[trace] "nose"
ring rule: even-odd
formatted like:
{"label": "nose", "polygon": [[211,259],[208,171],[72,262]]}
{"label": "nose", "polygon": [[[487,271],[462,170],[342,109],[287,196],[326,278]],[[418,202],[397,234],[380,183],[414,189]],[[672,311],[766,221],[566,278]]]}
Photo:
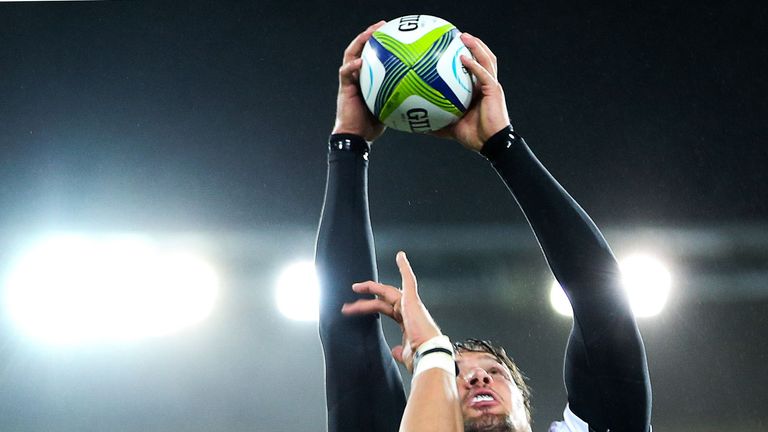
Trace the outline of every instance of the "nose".
{"label": "nose", "polygon": [[482,368],[474,368],[465,376],[465,380],[469,386],[481,386],[490,384],[493,380],[491,376]]}

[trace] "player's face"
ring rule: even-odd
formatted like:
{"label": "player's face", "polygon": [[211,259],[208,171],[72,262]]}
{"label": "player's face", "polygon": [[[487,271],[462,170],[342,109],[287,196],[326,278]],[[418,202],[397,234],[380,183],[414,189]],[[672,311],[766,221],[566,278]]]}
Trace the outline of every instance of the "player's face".
{"label": "player's face", "polygon": [[457,383],[465,425],[477,425],[476,429],[479,430],[483,427],[505,423],[509,425],[509,430],[525,430],[528,425],[522,394],[514,382],[508,368],[497,360],[491,354],[480,352],[458,352],[457,361],[460,370]]}

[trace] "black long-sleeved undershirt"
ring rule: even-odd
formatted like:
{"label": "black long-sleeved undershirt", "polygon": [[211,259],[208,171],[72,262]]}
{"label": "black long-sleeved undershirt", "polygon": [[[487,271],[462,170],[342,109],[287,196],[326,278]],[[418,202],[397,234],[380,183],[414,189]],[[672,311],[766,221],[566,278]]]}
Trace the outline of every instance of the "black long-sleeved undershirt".
{"label": "black long-sleeved undershirt", "polygon": [[644,347],[625,293],[621,286],[618,265],[606,241],[592,220],[536,158],[524,141],[508,127],[500,131],[487,141],[482,150],[514,196],[533,230],[551,269],[570,301],[574,314],[573,326],[567,346],[564,371],[570,409],[596,431],[649,431],[651,392]]}
{"label": "black long-sleeved undershirt", "polygon": [[[507,128],[494,135],[485,145],[482,153],[489,159],[516,199],[537,237],[548,263],[570,300],[574,311],[574,322],[567,346],[564,373],[570,409],[597,431],[648,431],[650,418],[650,386],[642,341],[625,295],[620,287],[618,267],[610,249],[594,223],[539,162],[521,138]],[[326,390],[330,432],[350,432],[355,431],[393,432],[397,430],[405,403],[400,377],[383,337],[378,316],[346,318],[340,312],[341,304],[360,298],[350,290],[352,282],[377,278],[367,198],[367,145],[359,136],[332,136],[325,202],[317,241],[316,262],[322,289],[320,331],[326,362]]]}
{"label": "black long-sleeved undershirt", "polygon": [[352,283],[378,279],[368,204],[367,185],[367,143],[357,136],[334,135],[328,159],[328,173],[324,204],[317,239],[315,261],[321,288],[320,331],[326,366],[326,394],[329,432],[394,432],[398,430],[406,401],[400,374],[383,335],[379,315],[347,317],[341,314],[342,303],[353,302],[361,297],[351,290]]}

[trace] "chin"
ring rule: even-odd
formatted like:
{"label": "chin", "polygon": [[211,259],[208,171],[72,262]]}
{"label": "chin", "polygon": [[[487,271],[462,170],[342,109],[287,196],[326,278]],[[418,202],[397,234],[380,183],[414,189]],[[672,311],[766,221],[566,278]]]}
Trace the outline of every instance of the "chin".
{"label": "chin", "polygon": [[497,414],[484,413],[479,416],[467,419],[464,422],[464,432],[515,432],[516,430],[509,416]]}

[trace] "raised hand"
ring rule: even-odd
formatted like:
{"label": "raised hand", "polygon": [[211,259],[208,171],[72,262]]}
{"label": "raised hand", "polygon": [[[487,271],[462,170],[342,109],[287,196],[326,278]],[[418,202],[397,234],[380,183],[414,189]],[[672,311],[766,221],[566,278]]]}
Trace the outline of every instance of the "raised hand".
{"label": "raised hand", "polygon": [[462,64],[475,76],[475,96],[470,108],[459,121],[432,134],[440,137],[454,139],[470,150],[479,151],[487,140],[496,133],[510,124],[503,89],[497,78],[498,73],[496,57],[483,41],[467,33],[463,33],[461,37],[462,41],[473,55],[474,59],[466,56],[461,56]]}
{"label": "raised hand", "polygon": [[352,41],[344,52],[343,63],[339,70],[339,87],[337,99],[337,109],[335,123],[332,133],[347,133],[361,136],[367,141],[371,142],[380,136],[385,131],[385,126],[375,118],[366,106],[359,87],[359,75],[362,64],[361,52],[374,31],[384,25],[386,21],[380,21],[369,27]]}
{"label": "raised hand", "polygon": [[349,315],[379,313],[387,315],[399,324],[403,333],[402,344],[392,348],[393,357],[411,372],[413,371],[413,355],[421,344],[434,337],[442,334],[419,297],[416,278],[405,254],[403,251],[397,253],[396,259],[402,280],[402,291],[395,287],[371,281],[353,284],[354,292],[377,295],[377,299],[362,299],[355,302],[345,304],[342,309],[343,313]]}

